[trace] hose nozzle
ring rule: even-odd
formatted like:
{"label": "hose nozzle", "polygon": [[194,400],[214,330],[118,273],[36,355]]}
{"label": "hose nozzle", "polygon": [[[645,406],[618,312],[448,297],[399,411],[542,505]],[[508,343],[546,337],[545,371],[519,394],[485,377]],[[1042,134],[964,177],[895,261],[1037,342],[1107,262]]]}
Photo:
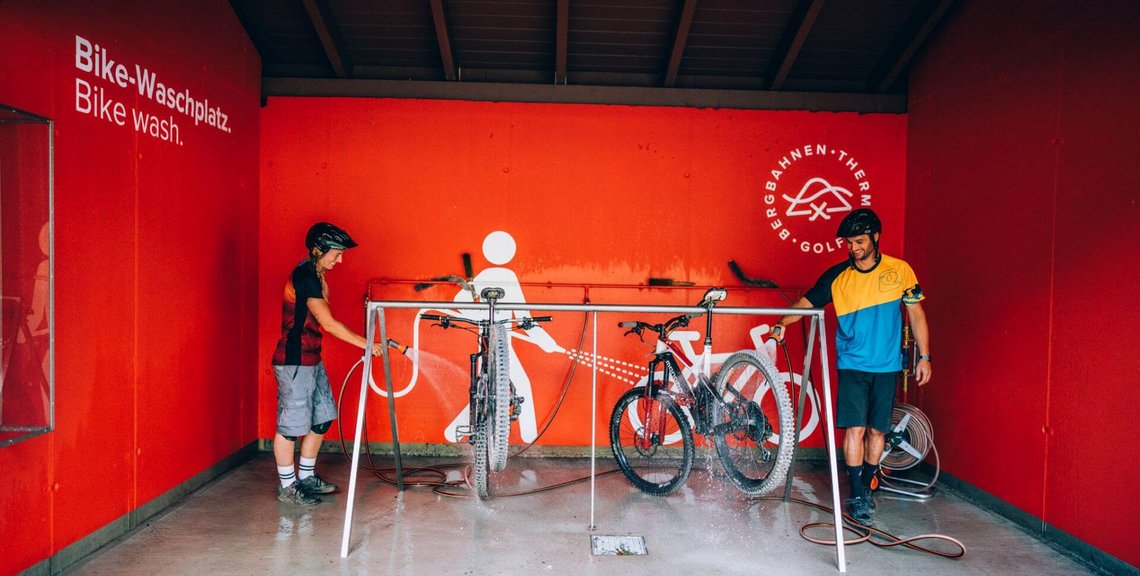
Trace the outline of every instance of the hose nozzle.
{"label": "hose nozzle", "polygon": [[408,346],[401,344],[393,339],[388,339],[387,345],[402,354],[406,354],[408,350]]}

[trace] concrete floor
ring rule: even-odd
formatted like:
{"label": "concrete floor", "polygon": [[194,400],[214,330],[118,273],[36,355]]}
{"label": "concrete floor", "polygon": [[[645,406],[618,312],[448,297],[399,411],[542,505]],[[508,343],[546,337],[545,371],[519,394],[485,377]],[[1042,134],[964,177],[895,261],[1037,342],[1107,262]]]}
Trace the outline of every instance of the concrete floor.
{"label": "concrete floor", "polygon": [[[412,487],[402,493],[367,472],[360,473],[349,557],[339,558],[350,464],[341,454],[321,455],[317,471],[343,488],[317,506],[303,508],[275,501],[276,473],[270,454],[260,455],[188,497],[181,503],[68,570],[69,575],[140,574],[151,576],[170,574],[348,574],[421,575],[560,574],[591,575],[737,574],[824,575],[837,573],[835,547],[809,543],[799,535],[802,524],[830,520],[831,515],[796,503],[749,501],[712,471],[695,471],[681,491],[665,498],[644,495],[632,488],[619,472],[597,477],[595,509],[596,530],[590,531],[590,482],[524,496],[502,496],[589,476],[588,459],[518,457],[510,460],[506,471],[492,474],[492,500],[442,497],[427,487]],[[948,559],[901,548],[881,549],[865,543],[846,547],[848,574],[994,575],[1090,574],[1094,573],[1021,531],[1012,523],[944,491],[925,503],[880,496],[875,526],[901,536],[940,532],[963,541],[969,552],[961,559]],[[792,495],[809,501],[831,502],[827,468],[800,464]],[[590,535],[643,535],[647,555],[593,556]],[[454,459],[407,459],[406,465],[436,465],[459,475]],[[598,458],[598,473],[613,469],[612,460]],[[376,466],[391,466],[390,460],[379,459]],[[831,529],[821,529],[819,537],[831,536]]]}

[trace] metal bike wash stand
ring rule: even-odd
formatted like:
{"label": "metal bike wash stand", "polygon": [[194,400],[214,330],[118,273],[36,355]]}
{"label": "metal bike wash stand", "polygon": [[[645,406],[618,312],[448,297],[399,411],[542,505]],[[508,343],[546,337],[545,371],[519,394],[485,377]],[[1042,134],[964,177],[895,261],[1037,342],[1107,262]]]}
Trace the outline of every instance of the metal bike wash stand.
{"label": "metal bike wash stand", "polygon": [[[502,311],[591,312],[592,342],[590,355],[592,359],[591,404],[590,511],[589,531],[595,529],[597,394],[597,313],[638,313],[760,315],[780,316],[795,315],[809,317],[809,337],[803,365],[804,382],[808,382],[808,369],[814,358],[814,344],[819,343],[820,372],[823,380],[826,428],[824,432],[828,452],[834,516],[836,556],[838,572],[846,572],[842,514],[840,505],[833,415],[830,388],[830,365],[825,338],[824,310],[814,309],[783,308],[719,307],[708,310],[702,307],[528,303],[509,303],[497,302],[495,308]],[[490,311],[487,303],[442,302],[436,301],[366,301],[366,351],[376,342],[388,342],[384,309],[441,309]],[[350,476],[342,538],[341,558],[348,556],[360,452],[360,441],[372,363],[371,354],[364,353]],[[391,379],[389,350],[383,345],[382,360],[384,368],[398,490],[404,489],[393,383]],[[799,434],[797,417],[795,437]]]}

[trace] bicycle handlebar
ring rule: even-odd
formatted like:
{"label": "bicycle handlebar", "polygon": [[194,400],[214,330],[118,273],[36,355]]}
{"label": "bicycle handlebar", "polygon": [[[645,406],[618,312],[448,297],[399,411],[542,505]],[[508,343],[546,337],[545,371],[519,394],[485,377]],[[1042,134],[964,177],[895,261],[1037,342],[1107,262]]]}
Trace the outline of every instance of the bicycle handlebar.
{"label": "bicycle handlebar", "polygon": [[[421,318],[442,323],[446,329],[448,324],[457,322],[469,324],[477,326],[483,326],[487,324],[488,320],[473,320],[459,316],[454,316],[424,313],[419,315]],[[513,318],[494,321],[495,324],[527,324],[552,321],[552,316],[538,316],[534,317]]]}
{"label": "bicycle handlebar", "polygon": [[698,314],[684,314],[671,318],[660,324],[651,324],[640,321],[629,321],[619,322],[618,326],[622,328],[629,328],[627,334],[632,333],[640,334],[643,329],[647,328],[655,332],[664,338],[670,332],[677,328],[687,326],[689,321],[703,315],[704,313]]}

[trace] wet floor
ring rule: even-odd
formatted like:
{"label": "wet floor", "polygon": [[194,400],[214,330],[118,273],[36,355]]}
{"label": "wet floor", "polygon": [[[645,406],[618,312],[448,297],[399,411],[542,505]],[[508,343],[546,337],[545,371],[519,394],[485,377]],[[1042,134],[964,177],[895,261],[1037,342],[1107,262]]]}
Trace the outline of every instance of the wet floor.
{"label": "wet floor", "polygon": [[[359,475],[348,558],[340,558],[350,463],[341,454],[321,454],[317,471],[342,488],[312,508],[283,504],[275,500],[276,471],[270,454],[260,455],[186,498],[181,503],[73,567],[69,574],[210,574],[345,574],[418,575],[569,574],[580,575],[747,574],[812,575],[837,573],[836,547],[809,543],[799,532],[805,524],[831,521],[831,514],[797,503],[774,500],[749,501],[715,472],[715,466],[695,471],[681,490],[665,498],[645,495],[632,488],[609,459],[599,458],[591,529],[591,495],[589,479],[590,461],[579,458],[515,457],[503,472],[491,474],[491,500],[470,499],[464,486],[452,486],[444,496],[425,486],[409,486],[403,493],[366,470]],[[968,553],[958,560],[900,548],[884,549],[865,543],[845,547],[848,574],[994,575],[1094,573],[1020,530],[1016,525],[944,491],[926,502],[879,496],[875,526],[902,537],[938,532],[963,541]],[[799,464],[792,493],[795,498],[828,504],[831,500],[827,467]],[[456,459],[412,458],[406,466],[434,466],[440,471],[410,477],[423,480],[460,479],[464,470]],[[955,547],[934,541],[929,545],[951,553]],[[823,527],[812,533],[824,539],[834,533]],[[391,466],[391,460],[380,458],[375,466]],[[565,482],[572,484],[551,490],[541,489]],[[645,555],[635,544],[643,541]]]}

